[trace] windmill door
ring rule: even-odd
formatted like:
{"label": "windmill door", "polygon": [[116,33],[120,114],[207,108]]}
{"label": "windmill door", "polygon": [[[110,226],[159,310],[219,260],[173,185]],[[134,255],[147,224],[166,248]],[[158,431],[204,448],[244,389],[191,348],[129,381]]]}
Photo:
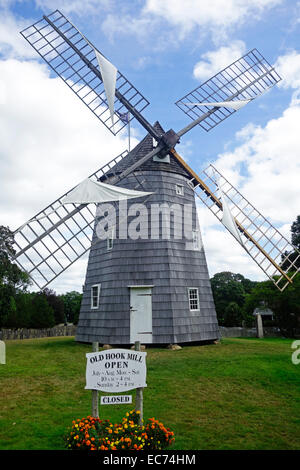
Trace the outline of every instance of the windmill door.
{"label": "windmill door", "polygon": [[152,343],[152,287],[130,287],[130,343],[134,343],[135,341],[139,341],[143,344],[148,343],[146,344]]}

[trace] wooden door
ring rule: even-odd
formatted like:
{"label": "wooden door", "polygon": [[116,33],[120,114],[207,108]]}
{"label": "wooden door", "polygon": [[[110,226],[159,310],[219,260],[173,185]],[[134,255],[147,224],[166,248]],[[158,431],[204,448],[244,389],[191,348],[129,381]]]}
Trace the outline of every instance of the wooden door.
{"label": "wooden door", "polygon": [[136,341],[146,344],[152,343],[152,291],[151,287],[130,287],[130,342],[133,343]]}

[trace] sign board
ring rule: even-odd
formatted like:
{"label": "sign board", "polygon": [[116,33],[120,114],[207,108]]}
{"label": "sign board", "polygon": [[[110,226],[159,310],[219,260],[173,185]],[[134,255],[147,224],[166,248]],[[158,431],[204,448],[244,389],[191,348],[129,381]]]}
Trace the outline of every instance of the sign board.
{"label": "sign board", "polygon": [[119,404],[128,404],[132,403],[132,395],[117,395],[119,396],[114,395],[112,396],[101,396],[101,403],[102,405]]}
{"label": "sign board", "polygon": [[99,390],[112,393],[119,392],[123,392],[137,388],[143,388],[147,386],[146,381],[146,352],[121,349],[111,349],[106,351],[87,353],[86,356],[87,360],[86,371],[86,384],[85,389]]}

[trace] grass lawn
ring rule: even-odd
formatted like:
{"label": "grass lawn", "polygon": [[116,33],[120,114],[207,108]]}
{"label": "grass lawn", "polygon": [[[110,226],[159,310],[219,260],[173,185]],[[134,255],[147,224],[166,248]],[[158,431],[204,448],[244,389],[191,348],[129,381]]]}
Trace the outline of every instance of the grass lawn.
{"label": "grass lawn", "polygon": [[[275,338],[266,339],[244,338],[227,338],[216,345],[198,346],[186,346],[178,351],[154,348],[147,348],[147,386],[144,390],[144,418],[156,417],[175,432],[176,442],[172,448],[181,450],[222,449],[278,449],[283,450],[300,449],[300,365],[295,365],[291,362],[292,340]],[[86,353],[91,351],[91,346],[77,343],[71,337],[6,341],[6,365],[0,365],[0,449],[17,450],[46,449],[64,449],[64,444],[62,436],[73,420],[91,414],[91,390],[85,390]],[[134,407],[134,402],[130,409],[125,405],[99,406],[101,418],[119,422],[124,414]]]}

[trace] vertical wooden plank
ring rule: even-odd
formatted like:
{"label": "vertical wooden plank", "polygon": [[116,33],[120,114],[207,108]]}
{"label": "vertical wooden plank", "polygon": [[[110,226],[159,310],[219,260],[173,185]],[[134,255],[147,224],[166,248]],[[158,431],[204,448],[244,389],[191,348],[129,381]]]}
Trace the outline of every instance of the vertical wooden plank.
{"label": "vertical wooden plank", "polygon": [[257,313],[256,315],[257,327],[257,336],[258,338],[262,338],[264,337],[263,326],[262,318],[261,314]]}
{"label": "vertical wooden plank", "polygon": [[[99,417],[98,400],[98,390],[92,390],[92,416],[97,418]],[[99,343],[97,342],[93,342],[92,345],[92,351],[94,352],[98,352],[99,350]]]}
{"label": "vertical wooden plank", "polygon": [[0,364],[6,364],[6,346],[4,342],[5,341],[0,340]]}
{"label": "vertical wooden plank", "polygon": [[[140,411],[139,420],[139,425],[142,426],[143,422],[143,388],[137,388],[136,391],[136,398],[135,411]],[[139,341],[136,341],[135,344],[135,350],[137,351],[141,351],[141,346]]]}

